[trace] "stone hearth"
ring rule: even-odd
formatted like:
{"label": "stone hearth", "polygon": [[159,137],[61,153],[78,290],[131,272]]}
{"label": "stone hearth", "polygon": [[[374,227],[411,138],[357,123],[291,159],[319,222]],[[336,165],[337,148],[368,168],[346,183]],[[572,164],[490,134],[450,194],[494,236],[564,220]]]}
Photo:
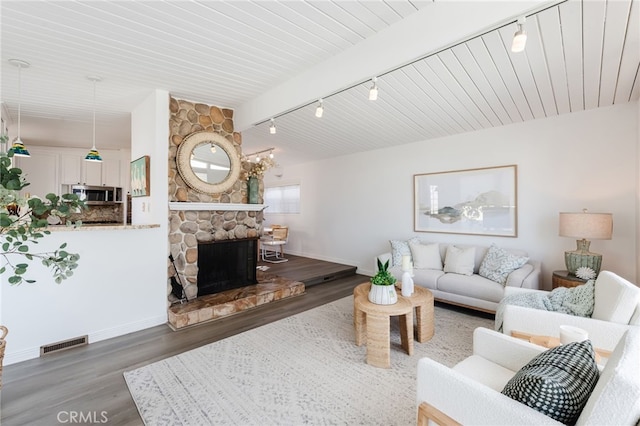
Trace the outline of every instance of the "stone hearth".
{"label": "stone hearth", "polygon": [[267,303],[304,294],[305,290],[304,283],[281,277],[267,277],[258,284],[225,291],[200,297],[189,302],[170,306],[168,312],[168,322],[170,327],[175,330],[201,323],[223,318]]}

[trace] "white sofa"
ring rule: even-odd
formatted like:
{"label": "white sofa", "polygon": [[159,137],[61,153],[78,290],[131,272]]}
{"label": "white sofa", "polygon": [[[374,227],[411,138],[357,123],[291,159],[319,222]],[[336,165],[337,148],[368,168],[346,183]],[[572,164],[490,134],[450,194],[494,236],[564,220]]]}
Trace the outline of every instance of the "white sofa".
{"label": "white sofa", "polygon": [[[560,325],[570,325],[586,330],[590,339],[595,347],[610,351],[614,348],[622,336],[629,328],[640,326],[640,288],[625,279],[610,271],[601,271],[595,282],[594,309],[591,317],[583,317],[570,315],[558,312],[551,312],[514,305],[504,305],[502,329],[503,333],[510,335],[513,330],[535,335],[546,335],[558,337]],[[509,287],[505,292],[505,296],[528,291]]]}
{"label": "white sofa", "polygon": [[[425,269],[413,268],[413,274],[414,284],[427,288],[432,292],[436,300],[491,313],[495,313],[498,304],[504,296],[505,287],[513,287],[533,289],[539,289],[541,277],[541,262],[529,259],[525,265],[509,274],[505,286],[479,275],[479,268],[489,248],[486,246],[455,244],[456,247],[463,248],[475,247],[475,251],[473,271],[473,275],[465,275],[434,269]],[[388,269],[400,282],[402,277],[402,265],[393,265]],[[444,265],[448,244],[439,244],[439,248],[442,265]],[[391,251],[377,256],[374,262],[380,259],[383,263],[389,260],[391,265]],[[528,256],[525,251],[507,249],[506,252],[519,256]]]}
{"label": "white sofa", "polygon": [[[455,424],[451,421],[466,425],[560,425],[557,421],[505,395],[500,392],[513,375],[534,357],[545,350],[541,347],[487,329],[479,328],[474,331],[473,355],[451,368],[424,357],[418,361],[417,383],[418,425],[426,425],[430,419],[440,424]],[[628,330],[619,342],[604,368],[575,425],[637,425],[640,420],[640,334],[640,328],[635,327]]]}

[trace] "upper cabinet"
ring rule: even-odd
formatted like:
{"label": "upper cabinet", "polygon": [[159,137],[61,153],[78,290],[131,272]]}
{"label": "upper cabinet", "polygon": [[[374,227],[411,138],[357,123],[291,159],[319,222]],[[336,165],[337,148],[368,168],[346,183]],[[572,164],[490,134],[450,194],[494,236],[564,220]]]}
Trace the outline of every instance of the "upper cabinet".
{"label": "upper cabinet", "polygon": [[90,185],[123,187],[125,194],[128,190],[128,179],[126,175],[130,159],[130,152],[126,150],[100,150],[103,162],[93,162],[85,161],[86,150],[71,148],[57,148],[33,146],[28,146],[31,157],[15,157],[14,164],[23,170],[30,185],[23,189],[23,193],[28,193],[42,197],[48,193],[60,193],[62,184],[83,184]]}
{"label": "upper cabinet", "polygon": [[14,166],[19,168],[23,171],[23,175],[29,185],[23,188],[21,192],[23,195],[28,194],[35,195],[43,199],[49,193],[58,193],[60,188],[59,173],[59,155],[56,151],[50,150],[35,149],[29,147],[31,157],[14,157]]}

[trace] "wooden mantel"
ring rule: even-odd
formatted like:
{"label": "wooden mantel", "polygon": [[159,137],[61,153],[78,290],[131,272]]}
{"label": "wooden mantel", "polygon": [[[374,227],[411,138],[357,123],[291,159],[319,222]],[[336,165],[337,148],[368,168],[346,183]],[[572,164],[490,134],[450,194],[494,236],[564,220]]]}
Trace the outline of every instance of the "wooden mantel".
{"label": "wooden mantel", "polygon": [[169,202],[169,210],[178,211],[176,210],[191,211],[262,211],[268,206],[264,204],[227,203],[213,203],[191,202]]}

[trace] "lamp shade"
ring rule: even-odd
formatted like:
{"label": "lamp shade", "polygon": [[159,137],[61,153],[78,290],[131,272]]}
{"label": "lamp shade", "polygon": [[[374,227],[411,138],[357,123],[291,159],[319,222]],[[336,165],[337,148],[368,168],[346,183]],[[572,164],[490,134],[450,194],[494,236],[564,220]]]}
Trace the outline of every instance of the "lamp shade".
{"label": "lamp shade", "polygon": [[613,226],[612,213],[597,213],[579,212],[575,213],[561,212],[559,215],[559,235],[565,237],[570,237],[584,239],[599,239],[608,240],[612,238]]}

